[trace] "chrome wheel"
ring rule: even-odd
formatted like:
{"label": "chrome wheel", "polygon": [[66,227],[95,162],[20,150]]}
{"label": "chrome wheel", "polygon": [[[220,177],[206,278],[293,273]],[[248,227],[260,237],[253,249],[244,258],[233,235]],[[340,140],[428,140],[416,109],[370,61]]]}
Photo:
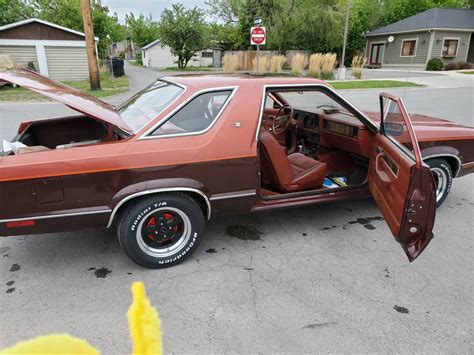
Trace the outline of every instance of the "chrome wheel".
{"label": "chrome wheel", "polygon": [[432,167],[431,171],[435,180],[436,186],[436,202],[438,203],[443,197],[446,194],[448,185],[448,177],[446,171],[442,169],[439,167]]}
{"label": "chrome wheel", "polygon": [[148,255],[155,257],[168,257],[176,253],[187,244],[191,236],[191,223],[187,215],[181,210],[171,207],[162,207],[151,211],[142,218],[136,233],[136,237],[139,248]]}

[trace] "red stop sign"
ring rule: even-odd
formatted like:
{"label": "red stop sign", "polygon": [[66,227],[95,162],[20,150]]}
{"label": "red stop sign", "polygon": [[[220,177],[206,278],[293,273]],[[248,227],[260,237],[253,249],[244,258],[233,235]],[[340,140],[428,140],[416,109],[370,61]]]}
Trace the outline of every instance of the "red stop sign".
{"label": "red stop sign", "polygon": [[266,28],[264,27],[252,27],[251,30],[251,44],[254,45],[264,45],[266,42]]}

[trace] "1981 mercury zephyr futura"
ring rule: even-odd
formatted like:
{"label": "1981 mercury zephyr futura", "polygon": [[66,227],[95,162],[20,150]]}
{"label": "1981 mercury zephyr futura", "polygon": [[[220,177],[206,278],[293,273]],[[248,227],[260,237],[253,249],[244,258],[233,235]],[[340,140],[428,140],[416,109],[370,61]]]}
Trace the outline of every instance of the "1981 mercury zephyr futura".
{"label": "1981 mercury zephyr futura", "polygon": [[0,235],[7,236],[63,231],[92,226],[117,229],[119,241],[126,254],[137,263],[150,268],[171,266],[183,261],[196,249],[203,236],[205,220],[223,214],[265,210],[356,198],[371,193],[393,235],[411,261],[418,257],[432,239],[436,205],[441,204],[450,190],[453,178],[474,172],[474,129],[440,119],[418,115],[408,115],[401,99],[385,94],[380,95],[380,114],[362,112],[324,82],[313,79],[293,77],[258,77],[247,74],[201,76],[197,75],[162,78],[117,108],[27,70],[20,69],[0,73],[0,80],[16,84],[63,103],[78,112],[77,116],[32,121],[21,124],[13,141],[14,149],[0,154]]}

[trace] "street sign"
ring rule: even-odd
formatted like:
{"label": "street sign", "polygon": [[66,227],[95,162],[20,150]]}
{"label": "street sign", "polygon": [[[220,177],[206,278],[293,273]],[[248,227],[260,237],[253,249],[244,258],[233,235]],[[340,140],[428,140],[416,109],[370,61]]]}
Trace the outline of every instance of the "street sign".
{"label": "street sign", "polygon": [[252,27],[251,30],[251,45],[265,45],[266,43],[266,28],[264,27]]}
{"label": "street sign", "polygon": [[261,25],[263,21],[262,18],[254,18],[254,25],[257,26]]}

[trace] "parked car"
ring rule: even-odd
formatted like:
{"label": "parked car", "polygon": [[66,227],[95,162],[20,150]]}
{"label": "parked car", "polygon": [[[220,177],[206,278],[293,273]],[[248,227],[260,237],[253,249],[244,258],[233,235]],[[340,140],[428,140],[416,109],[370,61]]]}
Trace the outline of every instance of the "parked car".
{"label": "parked car", "polygon": [[436,208],[447,196],[454,178],[474,171],[474,129],[436,118],[408,114],[401,99],[387,94],[380,94],[381,114],[363,113],[325,82],[309,78],[285,77],[256,77],[252,75],[193,75],[162,78],[117,108],[26,69],[0,73],[0,79],[16,84],[63,103],[78,112],[77,116],[23,122],[13,142],[17,147],[0,155],[0,235],[7,236],[63,231],[96,226],[117,229],[119,242],[126,254],[135,262],[146,267],[157,268],[178,264],[191,255],[203,237],[205,220],[222,214],[263,211],[279,208],[353,199],[371,194],[396,240],[411,261],[417,258],[431,240]]}

